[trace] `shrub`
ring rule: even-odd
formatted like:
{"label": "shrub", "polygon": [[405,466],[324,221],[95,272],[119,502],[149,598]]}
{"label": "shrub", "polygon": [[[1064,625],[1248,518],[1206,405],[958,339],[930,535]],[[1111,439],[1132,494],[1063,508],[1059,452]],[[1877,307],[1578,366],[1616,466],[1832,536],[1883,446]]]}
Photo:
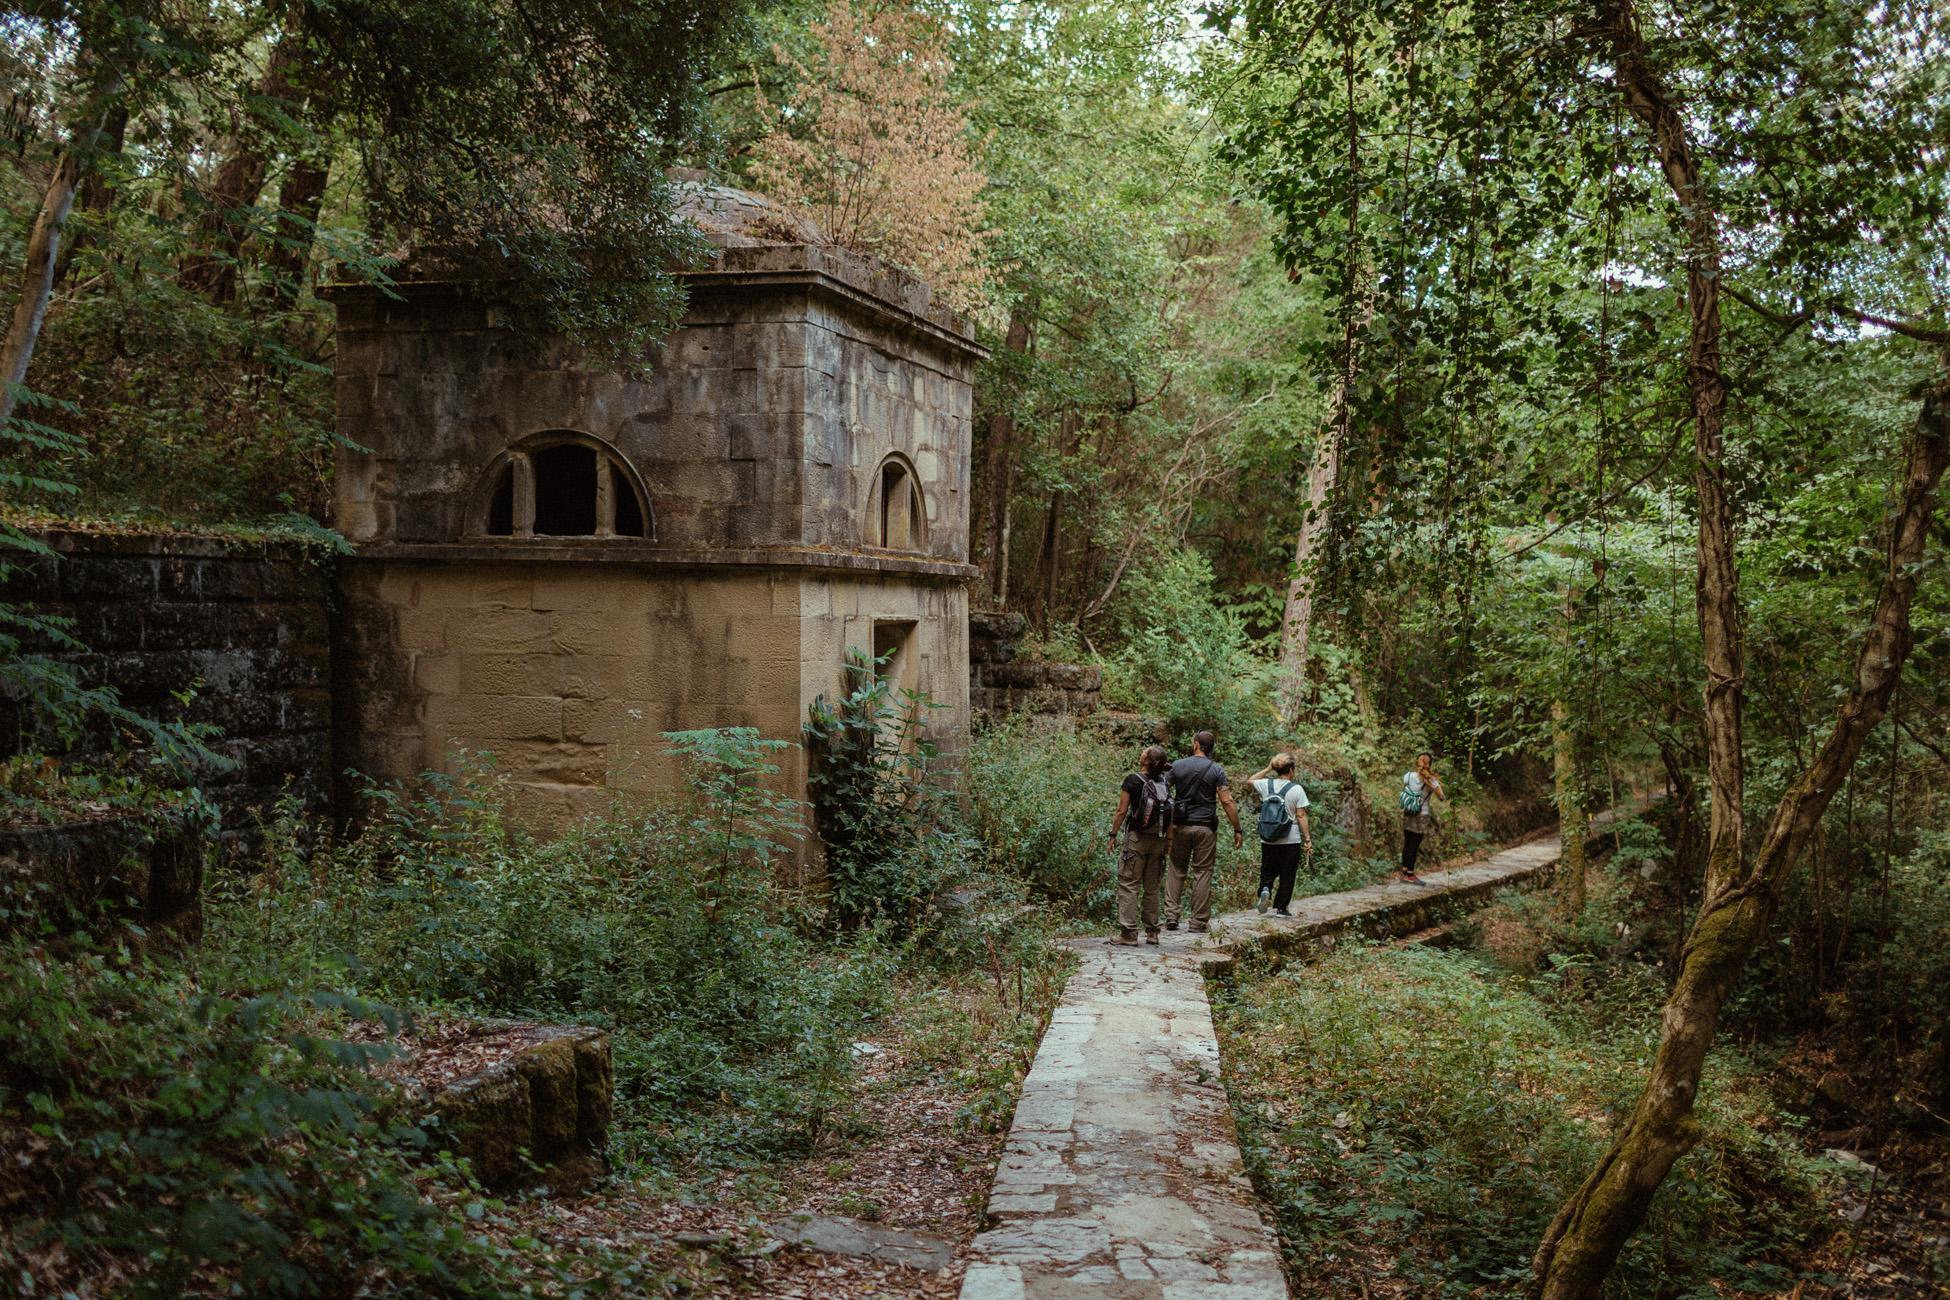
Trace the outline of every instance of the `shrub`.
{"label": "shrub", "polygon": [[824,850],[830,904],[841,927],[850,931],[878,918],[902,934],[920,922],[926,904],[944,889],[965,877],[974,845],[963,829],[954,797],[935,770],[938,751],[927,739],[926,714],[937,705],[918,692],[898,692],[882,673],[883,663],[856,655],[846,664],[847,694],[831,705],[822,694],[812,704],[804,732],[812,764],[810,779],[817,830]]}
{"label": "shrub", "polygon": [[1017,721],[979,736],[972,747],[967,788],[972,820],[991,869],[1020,880],[1056,906],[1077,915],[1106,915],[1114,897],[1116,863],[1104,847],[1122,776],[1136,764],[1137,752],[1094,733]]}
{"label": "shrub", "polygon": [[769,794],[760,781],[769,747],[748,731],[679,734],[675,742],[693,758],[693,793],[681,808],[617,809],[546,842],[502,817],[492,783],[485,776],[426,777],[417,788],[376,790],[376,814],[361,835],[338,844],[278,840],[257,876],[230,881],[217,902],[209,928],[230,961],[258,968],[266,985],[302,987],[337,978],[347,990],[424,1006],[594,1024],[610,1031],[617,1070],[619,1155],[660,1160],[696,1154],[707,1143],[730,1159],[805,1146],[846,1098],[853,1073],[849,1043],[882,1002],[896,955],[875,929],[845,947],[822,947],[806,924],[803,904],[776,885],[771,864],[783,826],[796,823],[795,805]]}
{"label": "shrub", "polygon": [[1120,602],[1122,647],[1107,663],[1106,692],[1113,699],[1148,716],[1161,717],[1174,734],[1186,740],[1199,729],[1215,730],[1225,753],[1237,756],[1272,748],[1277,730],[1274,690],[1275,665],[1257,653],[1241,612],[1219,602],[1209,561],[1199,554],[1179,548],[1158,555],[1149,566],[1132,571]]}
{"label": "shrub", "polygon": [[0,1268],[10,1280],[28,1279],[29,1293],[174,1297],[187,1294],[500,1296],[570,1276],[547,1260],[510,1258],[481,1238],[474,1225],[492,1209],[451,1165],[426,1161],[427,1137],[363,1071],[390,1048],[343,1041],[332,1028],[349,1016],[398,1021],[387,1008],[326,992],[251,994],[217,963],[196,970],[179,959],[16,932],[0,938],[0,1246]]}

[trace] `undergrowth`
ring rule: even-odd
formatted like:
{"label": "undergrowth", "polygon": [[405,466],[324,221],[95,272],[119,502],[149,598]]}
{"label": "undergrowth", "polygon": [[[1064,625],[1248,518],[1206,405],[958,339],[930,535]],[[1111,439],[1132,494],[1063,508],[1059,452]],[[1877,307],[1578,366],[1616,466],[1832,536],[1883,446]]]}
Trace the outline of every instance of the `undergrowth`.
{"label": "undergrowth", "polygon": [[765,1170],[873,1131],[856,1089],[858,1043],[874,1026],[901,1035],[909,1062],[961,1100],[963,1125],[991,1131],[1004,1122],[1066,968],[1039,910],[1015,881],[976,879],[930,908],[904,910],[902,932],[857,910],[842,927],[819,896],[780,886],[780,853],[801,821],[799,805],[766,792],[771,744],[736,730],[673,736],[695,777],[689,797],[658,807],[623,807],[548,840],[507,819],[499,786],[486,772],[372,790],[372,814],[359,833],[338,839],[288,810],[268,830],[256,869],[211,879],[202,948],[171,952],[127,927],[93,936],[23,900],[0,911],[0,1211],[0,1267],[31,1290],[93,1294],[408,1295],[639,1294],[663,1285],[640,1260],[597,1239],[532,1240],[520,1216],[481,1192],[420,1106],[370,1073],[394,1048],[353,1021],[398,1025],[413,1014],[527,1018],[600,1026],[611,1036],[617,1099],[610,1154],[618,1172],[655,1193],[699,1187],[721,1170]]}
{"label": "undergrowth", "polygon": [[[1552,1215],[1601,1153],[1611,1126],[1634,1102],[1657,1025],[1657,977],[1608,980],[1596,991],[1555,974],[1528,978],[1505,976],[1475,957],[1426,949],[1357,946],[1265,979],[1243,973],[1219,1016],[1248,1166],[1274,1210],[1299,1295],[1345,1294],[1350,1272],[1362,1273],[1380,1294],[1514,1297],[1524,1294],[1531,1253]],[[1818,1168],[1799,1154],[1787,1120],[1739,1054],[1722,1049],[1709,1067],[1698,1107],[1705,1139],[1665,1182],[1646,1229],[1634,1237],[1605,1292],[1606,1297],[1704,1297],[1727,1294],[1726,1286],[1770,1295],[1794,1284],[1793,1260],[1810,1233]]]}

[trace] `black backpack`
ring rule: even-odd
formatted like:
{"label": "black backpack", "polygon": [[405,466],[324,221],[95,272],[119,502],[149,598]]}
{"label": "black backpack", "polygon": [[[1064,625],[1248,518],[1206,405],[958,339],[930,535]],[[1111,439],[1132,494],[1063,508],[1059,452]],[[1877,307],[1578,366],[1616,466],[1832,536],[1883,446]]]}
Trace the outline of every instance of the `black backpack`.
{"label": "black backpack", "polygon": [[1137,773],[1143,789],[1131,810],[1129,827],[1137,833],[1158,836],[1166,834],[1172,826],[1175,812],[1175,803],[1164,778],[1151,778]]}

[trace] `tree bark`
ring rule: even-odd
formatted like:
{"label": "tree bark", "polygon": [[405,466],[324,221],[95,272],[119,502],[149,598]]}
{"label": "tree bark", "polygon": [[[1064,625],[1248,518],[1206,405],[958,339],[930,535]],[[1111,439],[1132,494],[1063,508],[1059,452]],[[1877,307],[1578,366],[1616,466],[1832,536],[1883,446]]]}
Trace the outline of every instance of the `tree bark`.
{"label": "tree bark", "polygon": [[60,264],[63,235],[81,179],[90,167],[110,123],[113,104],[121,92],[120,78],[110,73],[92,96],[95,105],[81,115],[82,121],[71,133],[69,144],[58,159],[28,239],[22,265],[20,288],[4,339],[0,339],[0,429],[11,420],[42,329]]}
{"label": "tree bark", "polygon": [[[97,166],[86,168],[75,204],[85,213],[96,217],[107,211],[114,197],[114,188],[106,174]],[[117,103],[109,108],[100,143],[100,153],[104,155],[120,153],[123,147],[129,114],[126,103]],[[54,275],[54,283],[57,287],[66,281],[75,255],[84,242],[81,231],[70,231],[58,255]]]}
{"label": "tree bark", "polygon": [[[1582,913],[1586,900],[1587,861],[1586,856],[1587,817],[1579,769],[1579,729],[1574,724],[1570,706],[1560,691],[1552,703],[1552,739],[1554,794],[1560,820],[1561,858],[1557,869],[1556,892],[1558,904],[1565,916],[1574,919]],[[1569,583],[1563,587],[1561,612],[1562,620],[1561,639],[1568,653],[1578,609]]]}
{"label": "tree bark", "polygon": [[1585,848],[1587,821],[1577,768],[1577,738],[1568,705],[1561,699],[1552,702],[1554,791],[1560,819],[1561,857],[1557,868],[1556,893],[1559,907],[1567,918],[1574,919],[1582,913],[1586,902],[1587,862]]}
{"label": "tree bark", "polygon": [[1341,456],[1352,428],[1354,393],[1359,373],[1358,343],[1374,312],[1374,285],[1362,286],[1359,228],[1360,198],[1362,187],[1352,36],[1343,44],[1343,76],[1346,99],[1346,142],[1349,189],[1341,352],[1327,427],[1317,445],[1307,475],[1307,506],[1296,539],[1293,568],[1283,608],[1279,684],[1276,703],[1283,726],[1295,726],[1309,694],[1307,671],[1311,648],[1315,579],[1327,523],[1328,499],[1338,482]]}
{"label": "tree bark", "polygon": [[[988,585],[998,604],[1006,602],[1007,587],[1009,495],[1012,483],[1015,422],[1013,415],[1005,409],[999,409],[988,416],[984,458],[983,546],[988,566]],[[1027,352],[1030,334],[1027,314],[1012,313],[1008,322],[1003,345],[1005,352],[1021,355]]]}
{"label": "tree bark", "polygon": [[1661,1041],[1642,1097],[1605,1156],[1552,1222],[1534,1260],[1536,1293],[1546,1300],[1586,1300],[1597,1296],[1622,1247],[1644,1220],[1657,1188],[1672,1165],[1696,1143],[1700,1132],[1692,1113],[1701,1072],[1723,1006],[1778,906],[1781,885],[1811,840],[1822,816],[1887,707],[1914,639],[1909,616],[1942,476],[1950,457],[1950,380],[1942,380],[1926,394],[1889,529],[1882,590],[1858,651],[1854,684],[1840,704],[1834,726],[1810,765],[1791,783],[1770,818],[1753,861],[1716,872],[1710,848],[1705,899],[1685,944],[1679,975],[1663,1011]]}
{"label": "tree bark", "polygon": [[278,237],[266,258],[266,271],[274,293],[283,301],[293,301],[302,293],[306,270],[315,236],[315,228],[330,174],[330,159],[300,158],[282,183],[278,195]]}
{"label": "tree bark", "polygon": [[[267,180],[271,160],[261,131],[249,130],[237,139],[230,154],[223,160],[205,197],[206,203],[194,245],[197,250],[186,261],[179,276],[182,286],[221,304],[234,296],[237,282],[238,256],[251,225],[244,212],[256,204]],[[253,98],[291,104],[295,94],[289,78],[297,57],[298,35],[291,31],[275,44]]]}

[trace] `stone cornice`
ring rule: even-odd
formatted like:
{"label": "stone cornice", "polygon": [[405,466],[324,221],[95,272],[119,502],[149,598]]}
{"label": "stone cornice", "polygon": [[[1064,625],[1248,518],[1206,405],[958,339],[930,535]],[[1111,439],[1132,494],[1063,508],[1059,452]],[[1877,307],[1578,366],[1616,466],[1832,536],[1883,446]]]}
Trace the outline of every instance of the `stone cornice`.
{"label": "stone cornice", "polygon": [[453,543],[373,544],[358,546],[354,560],[445,563],[558,564],[676,570],[760,568],[792,569],[839,574],[886,575],[963,584],[979,576],[980,567],[966,563],[871,549],[843,550],[800,546],[680,547],[619,540],[525,539],[477,539]]}

